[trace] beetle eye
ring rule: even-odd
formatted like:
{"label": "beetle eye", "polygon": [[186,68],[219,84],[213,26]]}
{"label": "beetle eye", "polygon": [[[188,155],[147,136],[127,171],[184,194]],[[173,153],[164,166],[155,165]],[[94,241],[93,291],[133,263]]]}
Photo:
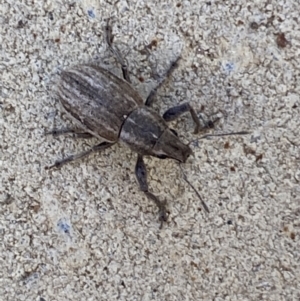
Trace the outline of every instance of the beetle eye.
{"label": "beetle eye", "polygon": [[173,129],[170,129],[174,135],[178,137],[178,133]]}

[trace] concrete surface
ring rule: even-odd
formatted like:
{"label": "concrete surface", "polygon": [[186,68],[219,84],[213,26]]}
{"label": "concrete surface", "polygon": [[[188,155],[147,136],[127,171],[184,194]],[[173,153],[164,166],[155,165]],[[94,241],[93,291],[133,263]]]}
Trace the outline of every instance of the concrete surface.
{"label": "concrete surface", "polygon": [[[299,148],[300,110],[300,5],[299,1],[106,1],[0,1],[1,36],[0,89],[0,164],[1,172],[0,195],[0,256],[0,300],[213,300],[300,300],[300,246],[299,242],[300,192]],[[169,221],[160,231],[156,207],[139,191],[134,174],[136,155],[122,145],[116,145],[100,154],[67,165],[60,169],[44,170],[59,158],[88,149],[96,140],[75,140],[69,137],[54,138],[43,134],[54,128],[62,128],[72,125],[61,112],[54,90],[61,71],[71,65],[94,61],[120,74],[120,68],[104,44],[103,29],[109,16],[113,21],[114,42],[126,57],[134,85],[144,98],[155,85],[154,72],[159,78],[177,56],[182,55],[180,65],[166,85],[159,90],[155,108],[161,112],[178,103],[189,100],[198,113],[222,117],[212,132],[217,133],[245,130],[251,131],[250,135],[222,137],[195,141],[191,144],[195,155],[182,169],[208,205],[211,213],[205,214],[195,193],[184,180],[178,164],[172,161],[147,158],[151,191],[168,202]],[[193,133],[193,124],[190,116],[186,115],[171,124],[186,143],[197,138]]]}

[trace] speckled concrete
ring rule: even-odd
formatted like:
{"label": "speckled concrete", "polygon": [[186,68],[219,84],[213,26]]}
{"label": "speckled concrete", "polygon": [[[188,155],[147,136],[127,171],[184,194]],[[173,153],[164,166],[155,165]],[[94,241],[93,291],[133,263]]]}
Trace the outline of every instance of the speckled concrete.
{"label": "speckled concrete", "polygon": [[[0,165],[1,171],[0,194],[0,299],[5,301],[20,300],[216,300],[300,300],[300,246],[299,242],[300,212],[300,154],[299,150],[300,108],[300,1],[118,1],[114,2],[96,1],[1,1],[0,5],[1,36],[0,85]],[[61,112],[54,90],[61,70],[75,64],[94,61],[120,74],[119,66],[108,51],[103,38],[103,29],[108,16],[113,20],[114,42],[127,59],[134,86],[144,98],[155,85],[152,70],[159,77],[177,56],[181,55],[180,65],[166,85],[159,90],[155,107],[160,113],[173,105],[189,100],[198,113],[222,117],[212,132],[217,133],[245,130],[252,131],[249,135],[196,140],[191,144],[195,155],[182,169],[208,205],[211,213],[205,214],[195,193],[184,180],[177,162],[146,158],[151,190],[162,199],[167,199],[170,214],[168,223],[160,231],[156,207],[139,191],[134,174],[136,155],[122,145],[116,145],[100,154],[67,165],[60,169],[44,170],[57,159],[89,148],[96,140],[75,140],[69,137],[54,138],[43,134],[49,130],[72,125]],[[194,140],[192,119],[187,115],[171,124],[185,143]]]}

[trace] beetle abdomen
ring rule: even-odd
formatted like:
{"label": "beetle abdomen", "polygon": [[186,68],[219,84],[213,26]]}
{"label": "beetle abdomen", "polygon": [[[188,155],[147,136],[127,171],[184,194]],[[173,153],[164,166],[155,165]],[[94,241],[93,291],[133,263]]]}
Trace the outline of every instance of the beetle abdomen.
{"label": "beetle abdomen", "polygon": [[106,70],[98,66],[92,65],[81,65],[76,66],[69,70],[62,72],[61,79],[58,89],[58,93],[61,103],[64,108],[77,122],[82,129],[90,133],[96,137],[104,139],[113,142],[117,141],[121,127],[124,121],[131,112],[139,106],[143,104],[143,100],[136,91],[132,88],[130,84]]}

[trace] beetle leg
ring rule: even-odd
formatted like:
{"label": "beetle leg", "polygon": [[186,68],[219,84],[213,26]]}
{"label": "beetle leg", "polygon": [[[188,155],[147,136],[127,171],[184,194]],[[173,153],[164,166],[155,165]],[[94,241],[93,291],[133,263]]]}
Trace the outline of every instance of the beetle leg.
{"label": "beetle leg", "polygon": [[143,191],[147,197],[153,201],[158,206],[159,210],[159,219],[161,222],[161,226],[163,222],[167,221],[166,202],[162,202],[154,195],[150,192],[148,190],[147,176],[147,172],[145,164],[142,155],[138,155],[137,162],[135,168],[135,172],[141,191]]}
{"label": "beetle leg", "polygon": [[[184,113],[189,112],[190,112],[191,116],[196,125],[195,128],[194,133],[197,134],[200,130],[201,125],[198,117],[195,111],[189,103],[183,103],[183,104],[173,107],[167,110],[163,115],[164,120],[168,122],[176,119]],[[200,114],[200,119],[202,120],[204,124],[204,128],[213,128],[215,123],[218,119],[214,121],[205,121],[201,115]]]}
{"label": "beetle leg", "polygon": [[87,151],[72,155],[61,160],[57,160],[53,165],[46,167],[46,169],[51,169],[55,167],[58,168],[64,165],[69,162],[86,157],[95,152],[98,152],[103,150],[113,145],[115,143],[103,142],[99,144],[94,146],[88,150]]}
{"label": "beetle leg", "polygon": [[113,39],[112,28],[109,23],[109,18],[105,27],[106,37],[106,41],[108,45],[110,50],[113,54],[117,60],[121,65],[123,77],[127,82],[131,83],[131,82],[127,65],[125,61],[122,57],[118,49],[112,45],[113,43]]}
{"label": "beetle leg", "polygon": [[84,132],[78,132],[75,130],[69,128],[65,128],[63,129],[54,129],[48,132],[45,132],[45,135],[52,135],[55,137],[62,135],[69,134],[71,134],[72,138],[80,138],[89,139],[94,137],[92,134]]}
{"label": "beetle leg", "polygon": [[151,90],[146,100],[145,105],[147,106],[151,106],[154,100],[157,93],[157,91],[168,79],[173,72],[178,66],[178,62],[181,58],[180,56],[173,62],[172,62],[169,68],[164,75],[155,88]]}

